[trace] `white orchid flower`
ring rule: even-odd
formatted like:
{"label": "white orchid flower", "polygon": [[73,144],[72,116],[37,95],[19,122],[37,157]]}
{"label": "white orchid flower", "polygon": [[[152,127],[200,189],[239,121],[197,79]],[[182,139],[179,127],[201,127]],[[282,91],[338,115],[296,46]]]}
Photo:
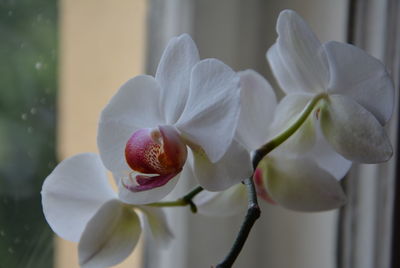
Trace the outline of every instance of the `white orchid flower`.
{"label": "white orchid flower", "polygon": [[285,10],[279,16],[277,23],[277,31],[279,36],[276,42],[267,52],[267,57],[274,74],[279,84],[287,95],[280,104],[274,129],[278,132],[283,128],[287,127],[287,119],[301,112],[308,102],[311,106],[313,115],[302,127],[298,134],[291,138],[294,143],[303,147],[308,148],[315,142],[315,132],[312,127],[317,120],[321,127],[323,135],[333,149],[349,160],[364,163],[376,163],[386,161],[392,156],[393,151],[389,140],[382,126],[390,119],[393,110],[394,98],[394,89],[392,81],[382,63],[355,46],[333,41],[321,44],[304,20],[295,11]]}
{"label": "white orchid flower", "polygon": [[[171,40],[164,52],[154,77],[143,75],[135,77],[123,85],[102,112],[98,130],[98,144],[103,163],[114,175],[116,181],[120,186],[120,198],[126,202],[134,204],[143,204],[158,201],[167,195],[174,187],[183,168],[188,168],[188,163],[200,185],[208,190],[215,191],[223,190],[245,178],[251,174],[251,164],[245,149],[233,139],[239,119],[240,105],[240,97],[239,76],[225,64],[215,59],[200,60],[196,46],[190,37],[185,34]],[[188,157],[187,146],[192,150]]]}
{"label": "white orchid flower", "polygon": [[130,255],[137,243],[142,231],[149,230],[149,234],[158,242],[164,244],[169,241],[172,236],[166,222],[165,217],[161,209],[141,206],[135,206],[124,204],[112,189],[108,182],[106,170],[97,154],[86,153],[71,157],[61,162],[45,180],[42,190],[42,199],[43,211],[46,219],[53,231],[63,238],[75,242],[79,242],[78,249],[80,266],[87,268],[94,268],[107,267],[118,264]]}
{"label": "white orchid flower", "polygon": [[[351,162],[334,152],[318,132],[312,147],[307,153],[297,151],[297,147],[279,147],[266,156],[259,165],[253,176],[258,196],[269,203],[280,205],[291,210],[304,211],[320,211],[333,209],[343,205],[346,199],[339,182],[349,170]],[[275,93],[268,82],[254,71],[240,72],[241,80],[241,100],[242,106],[239,124],[236,136],[246,148],[249,153],[265,144],[273,125],[275,113],[283,111],[277,108]],[[222,192],[218,193],[203,191],[194,199],[200,213],[213,216],[229,216],[245,211],[247,201],[246,187],[241,184],[237,184]]]}

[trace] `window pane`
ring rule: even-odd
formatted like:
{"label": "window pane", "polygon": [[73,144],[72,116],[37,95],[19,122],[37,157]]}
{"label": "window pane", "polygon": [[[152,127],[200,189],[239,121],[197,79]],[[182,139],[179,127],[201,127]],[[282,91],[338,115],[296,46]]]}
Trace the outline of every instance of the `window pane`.
{"label": "window pane", "polygon": [[44,219],[41,206],[40,190],[43,180],[51,171],[55,165],[55,110],[57,46],[57,2],[53,0],[19,1],[9,1],[0,1],[0,72],[1,76],[0,83],[0,261],[0,267],[52,267],[52,233]]}

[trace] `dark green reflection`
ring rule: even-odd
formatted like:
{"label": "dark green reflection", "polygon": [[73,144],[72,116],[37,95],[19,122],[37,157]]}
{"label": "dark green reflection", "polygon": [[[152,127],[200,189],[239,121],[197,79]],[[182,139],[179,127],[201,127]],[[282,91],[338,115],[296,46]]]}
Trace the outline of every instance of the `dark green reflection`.
{"label": "dark green reflection", "polygon": [[57,1],[51,0],[0,0],[0,268],[31,267],[41,268],[52,267],[53,257],[52,233],[44,219],[41,206],[40,190],[43,180],[51,171],[55,164],[55,107],[57,63]]}

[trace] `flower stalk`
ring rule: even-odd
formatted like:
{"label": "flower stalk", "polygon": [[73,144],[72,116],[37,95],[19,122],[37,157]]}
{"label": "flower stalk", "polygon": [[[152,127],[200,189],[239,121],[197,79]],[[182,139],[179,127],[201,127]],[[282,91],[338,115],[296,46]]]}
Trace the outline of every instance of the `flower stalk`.
{"label": "flower stalk", "polygon": [[257,195],[252,176],[244,181],[248,192],[248,209],[245,218],[239,231],[236,239],[230,251],[221,263],[216,266],[218,268],[226,268],[231,267],[240,253],[254,224],[261,214],[261,211],[258,204]]}
{"label": "flower stalk", "polygon": [[196,195],[202,191],[203,191],[203,189],[200,185],[191,191],[187,194],[180,198],[175,201],[156,202],[154,203],[147,204],[147,206],[160,207],[170,207],[185,206],[189,205],[192,212],[192,213],[196,213],[197,211],[197,207],[193,201],[193,199]]}
{"label": "flower stalk", "polygon": [[280,145],[296,132],[306,120],[321,99],[326,99],[327,95],[323,93],[317,95],[312,99],[308,103],[295,121],[286,129],[277,135],[268,142],[258,149],[255,152],[253,159],[253,163],[257,164],[253,167],[256,168],[258,164],[262,159],[265,156],[270,152]]}
{"label": "flower stalk", "polygon": [[[233,245],[231,249],[222,262],[217,265],[216,268],[228,268],[232,266],[240,253],[256,220],[260,217],[261,213],[258,203],[257,194],[252,176],[242,182],[246,185],[248,196],[248,207],[246,215]],[[290,126],[257,150],[256,150],[252,161],[254,170],[256,169],[259,163],[266,155],[284,142],[298,130],[306,120],[321,99],[326,98],[326,94],[319,94],[314,97],[306,106],[295,121]]]}

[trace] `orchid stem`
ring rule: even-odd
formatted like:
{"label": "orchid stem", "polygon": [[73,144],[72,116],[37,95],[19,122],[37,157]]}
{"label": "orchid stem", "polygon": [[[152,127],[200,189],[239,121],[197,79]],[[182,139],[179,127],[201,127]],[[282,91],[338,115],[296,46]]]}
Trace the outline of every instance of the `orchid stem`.
{"label": "orchid stem", "polygon": [[[261,211],[258,204],[256,189],[253,180],[253,176],[244,181],[248,194],[248,210],[231,250],[221,263],[216,266],[216,268],[231,268],[241,251],[256,220],[260,217]],[[266,155],[280,145],[296,132],[306,120],[320,100],[326,98],[326,94],[319,94],[314,97],[306,106],[295,121],[286,129],[257,150],[255,152],[253,159],[253,168],[255,171],[259,163]]]}
{"label": "orchid stem", "polygon": [[324,93],[317,95],[312,99],[308,103],[295,121],[286,129],[273,138],[263,146],[256,150],[254,155],[253,162],[258,164],[262,159],[266,155],[280,145],[295,133],[303,124],[321,99],[326,99],[327,95]]}
{"label": "orchid stem", "polygon": [[229,253],[221,263],[216,266],[216,268],[227,268],[231,267],[240,253],[256,220],[260,217],[261,211],[258,204],[256,191],[252,176],[244,181],[248,192],[248,208],[247,213],[233,245]]}
{"label": "orchid stem", "polygon": [[189,205],[192,212],[195,213],[197,212],[197,207],[193,201],[192,199],[199,193],[204,189],[200,186],[199,186],[190,191],[189,193],[175,201],[171,201],[159,202],[147,204],[147,206],[160,207],[170,207],[183,206],[187,206]]}

